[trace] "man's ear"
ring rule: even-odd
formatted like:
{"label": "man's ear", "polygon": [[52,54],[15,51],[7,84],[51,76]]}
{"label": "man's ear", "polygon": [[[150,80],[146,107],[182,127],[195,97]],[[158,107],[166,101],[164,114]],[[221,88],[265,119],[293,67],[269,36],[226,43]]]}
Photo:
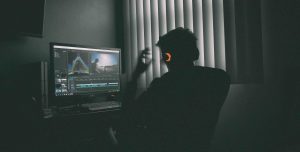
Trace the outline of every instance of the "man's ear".
{"label": "man's ear", "polygon": [[165,59],[164,57],[165,62],[169,63],[170,62],[172,61],[172,55],[168,50],[165,54]]}

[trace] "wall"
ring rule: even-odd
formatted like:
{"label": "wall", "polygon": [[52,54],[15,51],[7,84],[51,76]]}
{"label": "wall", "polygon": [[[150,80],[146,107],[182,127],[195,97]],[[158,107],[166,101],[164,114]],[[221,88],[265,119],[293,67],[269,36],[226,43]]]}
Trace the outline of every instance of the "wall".
{"label": "wall", "polygon": [[[0,68],[1,72],[0,79],[0,95],[12,93],[14,96],[17,88],[19,91],[21,87],[27,88],[19,84],[23,82],[22,78],[26,79],[30,77],[28,72],[20,72],[20,69],[25,67],[24,64],[40,61],[49,61],[50,54],[49,43],[50,42],[68,43],[73,44],[86,45],[98,47],[111,47],[115,48],[120,46],[119,38],[117,36],[119,32],[117,17],[115,16],[120,16],[120,11],[116,11],[117,7],[117,1],[109,0],[84,0],[86,1],[78,0],[46,0],[44,15],[45,13],[44,22],[44,31],[43,38],[26,36],[11,36],[3,37],[1,34],[0,45]],[[18,94],[25,92],[21,90]]]}
{"label": "wall", "polygon": [[[119,32],[116,17],[120,11],[116,11],[116,5],[117,1],[111,0],[46,0],[44,24],[44,32],[42,38],[25,36],[11,37],[3,37],[2,32],[0,43],[0,68],[1,72],[0,77],[0,112],[1,112],[0,116],[2,121],[1,126],[0,151],[11,151],[6,149],[17,148],[21,149],[24,151],[28,151],[22,148],[27,147],[37,146],[34,139],[39,129],[36,121],[37,113],[35,113],[34,108],[32,104],[32,100],[27,100],[21,96],[22,90],[17,91],[16,88],[19,88],[18,83],[12,80],[12,76],[23,77],[25,73],[10,73],[14,68],[27,63],[40,61],[42,60],[49,61],[49,42],[56,42],[95,46],[96,47],[120,47],[119,39],[117,36]],[[22,150],[12,150],[15,151],[20,151]]]}
{"label": "wall", "polygon": [[111,0],[88,0],[84,1],[80,0],[47,0],[45,8],[44,29],[43,38],[25,37],[27,36],[4,40],[1,40],[0,45],[1,55],[0,66],[2,67],[12,65],[21,64],[43,60],[49,61],[49,42],[57,42],[106,47],[117,47],[116,29],[115,2]]}
{"label": "wall", "polygon": [[[290,125],[290,119],[293,114],[300,111],[300,109],[292,110],[293,105],[295,105],[295,98],[292,98],[297,90],[293,90],[296,81],[294,75],[299,75],[300,55],[299,51],[300,45],[298,40],[300,40],[299,22],[300,8],[299,2],[295,0],[284,1],[276,0],[261,0],[261,12],[262,30],[263,52],[264,78],[264,83],[258,84],[236,84],[232,85],[227,99],[221,111],[220,118],[216,130],[213,151],[222,152],[273,152],[291,151],[295,151],[299,145],[299,128]],[[289,137],[289,134],[293,134],[293,138]]]}

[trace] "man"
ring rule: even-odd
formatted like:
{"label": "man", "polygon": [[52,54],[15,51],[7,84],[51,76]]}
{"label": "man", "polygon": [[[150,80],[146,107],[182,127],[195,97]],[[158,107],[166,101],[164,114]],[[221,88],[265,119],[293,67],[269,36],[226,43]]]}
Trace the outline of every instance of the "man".
{"label": "man", "polygon": [[96,58],[93,63],[91,63],[90,73],[95,74],[99,73],[97,70],[97,63],[100,61],[98,60],[100,59]]}
{"label": "man", "polygon": [[[210,143],[218,117],[219,112],[227,95],[230,84],[229,76],[223,70],[212,68],[196,66],[192,63],[198,59],[199,53],[196,43],[196,37],[188,29],[176,28],[160,38],[157,44],[162,52],[162,59],[166,64],[169,70],[168,72],[159,78],[154,79],[149,88],[139,97],[135,99],[137,87],[137,80],[142,73],[146,70],[151,61],[148,60],[147,55],[149,53],[148,48],[144,50],[139,58],[138,64],[133,74],[132,80],[128,85],[123,101],[123,107],[122,124],[118,134],[120,141],[122,151],[160,152],[200,152],[209,150]],[[145,58],[147,62],[141,62]]]}

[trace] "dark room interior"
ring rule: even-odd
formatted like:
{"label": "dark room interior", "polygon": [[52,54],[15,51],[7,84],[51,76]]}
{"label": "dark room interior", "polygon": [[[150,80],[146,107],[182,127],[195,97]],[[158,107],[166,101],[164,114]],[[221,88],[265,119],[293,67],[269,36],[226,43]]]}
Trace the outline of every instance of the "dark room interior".
{"label": "dark room interior", "polygon": [[[123,151],[115,148],[117,144],[111,135],[119,132],[116,128],[122,116],[120,107],[114,109],[89,112],[76,109],[78,105],[85,105],[81,102],[93,97],[75,96],[56,93],[54,98],[54,80],[57,53],[56,47],[87,49],[91,48],[105,52],[103,56],[118,53],[115,61],[118,67],[117,96],[111,87],[105,95],[94,100],[117,100],[123,103],[121,93],[125,93],[138,59],[139,51],[149,46],[153,60],[149,68],[138,81],[138,93],[145,91],[153,79],[162,76],[167,70],[159,61],[159,49],[155,44],[159,37],[171,30],[181,26],[192,29],[198,39],[197,43],[201,55],[195,64],[223,69],[229,74],[231,80],[230,87],[227,97],[220,110],[210,148],[210,152],[300,152],[300,146],[300,5],[300,0],[144,0],[32,0],[24,2],[17,0],[7,1],[1,2],[0,51],[0,101],[1,105],[0,142],[0,151],[7,152],[21,151],[46,152],[106,152]],[[102,65],[97,69],[113,77],[115,73],[109,72],[115,65]],[[70,101],[75,106],[75,112],[64,110],[71,104],[64,99]],[[84,68],[84,58],[73,59]],[[76,74],[75,66],[66,65],[70,76],[70,68]],[[91,60],[89,66],[94,62],[95,58],[91,56]],[[102,64],[101,59],[97,66]]]}

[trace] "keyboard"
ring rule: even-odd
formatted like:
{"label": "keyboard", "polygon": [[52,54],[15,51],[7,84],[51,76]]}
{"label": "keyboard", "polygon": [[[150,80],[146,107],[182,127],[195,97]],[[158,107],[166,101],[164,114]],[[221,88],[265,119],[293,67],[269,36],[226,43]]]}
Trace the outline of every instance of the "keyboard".
{"label": "keyboard", "polygon": [[121,103],[120,102],[112,101],[107,101],[103,102],[99,102],[91,103],[82,104],[82,107],[86,107],[89,108],[87,109],[91,111],[106,110],[112,109],[119,108],[121,107]]}

